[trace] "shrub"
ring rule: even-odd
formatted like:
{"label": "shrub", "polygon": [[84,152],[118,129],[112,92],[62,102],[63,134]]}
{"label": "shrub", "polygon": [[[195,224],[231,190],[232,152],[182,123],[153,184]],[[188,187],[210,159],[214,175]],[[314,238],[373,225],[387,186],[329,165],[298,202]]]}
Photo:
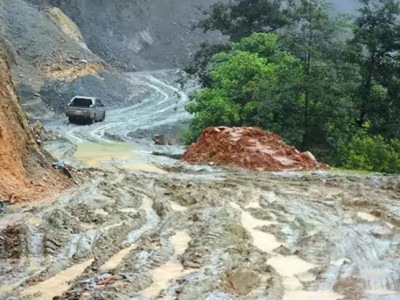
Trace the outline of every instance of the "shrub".
{"label": "shrub", "polygon": [[387,173],[400,173],[400,140],[391,140],[388,142],[381,136],[369,136],[363,132],[354,136],[346,146],[341,146],[343,158],[344,158],[344,167],[348,169],[371,171]]}

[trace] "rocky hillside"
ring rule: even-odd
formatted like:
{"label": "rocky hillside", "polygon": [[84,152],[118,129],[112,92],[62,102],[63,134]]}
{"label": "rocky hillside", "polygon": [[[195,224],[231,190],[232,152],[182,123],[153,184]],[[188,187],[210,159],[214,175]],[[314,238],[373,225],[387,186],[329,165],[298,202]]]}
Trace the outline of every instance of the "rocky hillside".
{"label": "rocky hillside", "polygon": [[19,102],[10,74],[9,66],[0,42],[0,201],[8,200],[12,201],[25,200],[31,200],[49,193],[59,190],[67,184],[63,176],[52,169],[50,164],[48,155],[42,151],[36,141],[36,137],[28,123],[26,117],[19,104]]}
{"label": "rocky hillside", "polygon": [[[84,38],[90,49],[108,62],[126,70],[145,69],[156,69],[176,67],[180,67],[188,62],[196,51],[201,43],[208,41],[215,42],[222,38],[218,33],[209,33],[205,34],[199,30],[191,31],[192,27],[203,17],[203,13],[210,5],[222,0],[158,0],[136,1],[124,0],[110,1],[88,0],[84,1],[76,0],[28,0],[36,4],[48,4],[58,7],[72,19],[76,22],[82,32]],[[340,12],[348,12],[354,10],[357,0],[332,0],[333,7]]]}
{"label": "rocky hillside", "polygon": [[200,44],[209,40],[215,41],[222,37],[218,34],[205,34],[200,30],[192,31],[192,26],[196,24],[201,17],[204,10],[217,0],[165,0],[133,1],[127,0],[109,1],[89,0],[85,1],[73,0],[28,0],[36,4],[48,4],[58,7],[70,17],[78,25],[89,48],[107,61],[125,70],[170,68],[184,65],[190,59]]}
{"label": "rocky hillside", "polygon": [[52,111],[61,112],[65,104],[76,94],[83,94],[101,97],[108,104],[120,103],[131,96],[132,92],[131,84],[119,73],[111,68],[100,58],[89,50],[84,41],[79,29],[70,18],[57,8],[46,6],[37,7],[24,0],[5,0],[0,2],[0,32],[4,37],[4,45],[8,49],[13,76],[16,83],[23,107],[33,117],[51,117]]}

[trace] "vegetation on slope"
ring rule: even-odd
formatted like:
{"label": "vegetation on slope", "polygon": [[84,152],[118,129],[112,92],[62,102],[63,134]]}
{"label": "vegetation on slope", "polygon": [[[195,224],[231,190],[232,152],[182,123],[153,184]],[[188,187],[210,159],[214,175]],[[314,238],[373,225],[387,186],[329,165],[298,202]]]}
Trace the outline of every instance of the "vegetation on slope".
{"label": "vegetation on slope", "polygon": [[400,43],[400,5],[394,0],[360,0],[361,7],[355,19],[345,16],[335,19],[330,16],[329,7],[324,0],[277,1],[269,0],[238,0],[225,4],[217,4],[211,7],[208,16],[198,25],[205,30],[219,30],[230,37],[230,42],[223,45],[204,45],[199,51],[193,64],[188,70],[195,70],[205,89],[194,94],[192,102],[187,105],[187,110],[195,116],[185,137],[188,142],[195,141],[205,127],[222,125],[231,126],[257,126],[274,132],[284,137],[285,141],[303,150],[311,150],[319,159],[336,166],[387,172],[400,172],[398,149],[400,134],[399,51]]}

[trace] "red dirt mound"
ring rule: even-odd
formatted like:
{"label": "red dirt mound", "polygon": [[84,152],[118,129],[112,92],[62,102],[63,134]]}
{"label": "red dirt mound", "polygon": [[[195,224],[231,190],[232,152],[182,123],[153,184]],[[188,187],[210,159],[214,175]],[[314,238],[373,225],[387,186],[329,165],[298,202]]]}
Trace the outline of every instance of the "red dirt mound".
{"label": "red dirt mound", "polygon": [[294,147],[287,146],[279,136],[273,133],[263,131],[262,129],[249,127],[235,128],[219,127],[206,128],[196,144],[192,144],[183,156],[183,161],[192,164],[210,164],[223,165],[253,170],[280,171],[296,171],[322,169],[329,169],[329,166],[316,161],[312,154],[308,152],[301,153]]}

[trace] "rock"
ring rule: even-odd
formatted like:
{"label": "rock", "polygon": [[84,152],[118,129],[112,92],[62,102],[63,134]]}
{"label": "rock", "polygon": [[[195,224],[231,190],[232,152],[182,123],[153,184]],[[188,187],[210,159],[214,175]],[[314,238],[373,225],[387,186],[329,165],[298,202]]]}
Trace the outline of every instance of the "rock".
{"label": "rock", "polygon": [[157,134],[153,136],[153,141],[154,141],[156,145],[166,145],[165,139],[164,135],[161,134]]}
{"label": "rock", "polygon": [[304,153],[312,160],[316,162],[317,161],[315,157],[311,152],[308,151]]}
{"label": "rock", "polygon": [[163,156],[168,157],[170,158],[179,160],[180,159],[183,157],[183,154],[181,153],[162,152],[154,151],[152,154],[156,156]]}

